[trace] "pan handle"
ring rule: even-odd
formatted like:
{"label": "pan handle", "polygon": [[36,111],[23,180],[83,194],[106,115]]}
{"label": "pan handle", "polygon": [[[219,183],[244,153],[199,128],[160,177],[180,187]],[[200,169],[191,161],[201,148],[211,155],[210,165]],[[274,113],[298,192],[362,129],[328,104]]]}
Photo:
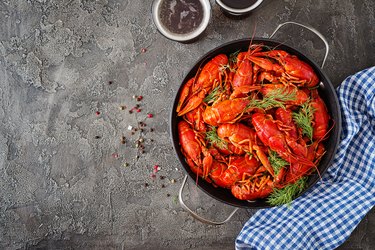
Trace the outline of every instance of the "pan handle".
{"label": "pan handle", "polygon": [[307,29],[315,34],[322,40],[325,45],[326,51],[325,50],[325,55],[323,61],[321,65],[321,68],[323,68],[327,58],[329,51],[329,45],[325,37],[318,31],[315,28],[302,24],[295,22],[289,21],[287,22],[286,22],[279,24],[272,34],[268,37],[271,38],[272,38],[281,27],[288,24],[292,24],[303,27],[303,28]]}
{"label": "pan handle", "polygon": [[182,185],[179,191],[179,202],[182,208],[189,213],[196,219],[204,223],[212,225],[221,225],[229,221],[234,214],[236,213],[239,208],[235,208],[231,213],[224,221],[218,222],[212,221],[204,218],[197,214],[188,207],[184,202],[182,198],[182,195],[184,187],[185,187],[188,176],[186,174],[185,176]]}

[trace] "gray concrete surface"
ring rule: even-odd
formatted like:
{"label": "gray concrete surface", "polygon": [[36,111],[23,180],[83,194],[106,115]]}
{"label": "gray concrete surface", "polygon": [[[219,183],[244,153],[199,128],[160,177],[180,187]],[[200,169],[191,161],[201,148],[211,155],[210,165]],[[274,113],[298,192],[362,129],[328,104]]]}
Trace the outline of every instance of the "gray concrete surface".
{"label": "gray concrete surface", "polygon": [[[180,44],[166,39],[157,32],[150,15],[151,1],[109,0],[0,0],[0,7],[0,249],[233,249],[235,238],[244,223],[254,211],[241,210],[228,224],[218,227],[208,226],[198,222],[181,209],[175,199],[184,174],[173,152],[168,133],[168,120],[170,107],[179,84],[189,69],[199,57],[211,49],[225,42],[251,36],[256,26],[255,34],[259,37],[268,37],[279,23],[292,20],[307,23],[321,31],[327,38],[331,47],[325,70],[336,87],[348,75],[375,64],[374,1],[327,1],[267,0],[247,18],[240,20],[227,19],[213,2],[212,20],[203,37],[193,44]],[[309,33],[293,27],[286,27],[276,38],[300,48],[318,62],[322,60],[324,45]],[[374,249],[375,213],[372,209],[341,249]],[[189,204],[208,217],[223,218],[232,209],[206,197],[191,184],[188,193]],[[136,127],[140,121],[147,124],[143,132],[137,131],[132,135],[127,126]],[[135,147],[135,140],[144,137],[145,154]],[[154,180],[150,177],[155,163],[161,167]],[[130,114],[129,110],[138,103],[143,111]],[[143,100],[137,102],[132,95],[143,95]],[[121,135],[126,136],[126,144],[121,143]],[[146,118],[147,113],[155,114],[153,118]],[[126,105],[128,109],[120,110],[120,105]]]}

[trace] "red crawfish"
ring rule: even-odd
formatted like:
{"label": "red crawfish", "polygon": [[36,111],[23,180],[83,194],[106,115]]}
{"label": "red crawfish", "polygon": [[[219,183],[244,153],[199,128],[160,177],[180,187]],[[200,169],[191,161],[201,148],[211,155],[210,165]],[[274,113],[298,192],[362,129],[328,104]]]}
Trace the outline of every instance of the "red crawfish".
{"label": "red crawfish", "polygon": [[209,176],[210,178],[216,185],[220,187],[227,188],[227,187],[226,183],[222,180],[222,177],[224,173],[227,169],[227,164],[224,162],[215,160],[212,165],[211,170]]}
{"label": "red crawfish", "polygon": [[182,152],[184,155],[188,164],[193,172],[202,177],[205,178],[207,177],[210,171],[210,168],[212,164],[213,158],[208,152],[205,147],[204,138],[199,134],[193,130],[189,124],[185,121],[181,121],[178,123],[178,127],[179,141],[181,146]]}
{"label": "red crawfish", "polygon": [[[285,180],[285,184],[288,184],[293,183],[297,181],[302,177],[308,174],[313,168],[313,166],[309,166],[304,164],[296,163],[292,163],[290,166],[289,170],[286,175]],[[314,162],[316,166],[319,162],[321,158],[325,153],[325,149],[323,144],[321,142],[315,141],[314,143],[308,146],[308,150],[307,159]]]}
{"label": "red crawfish", "polygon": [[299,163],[304,164],[310,166],[315,166],[315,164],[311,161],[302,156],[299,156],[291,152],[291,151],[286,140],[285,135],[282,131],[280,131],[275,120],[273,120],[272,116],[266,114],[260,113],[256,113],[252,115],[252,123],[256,131],[257,135],[262,142],[272,150],[278,153],[279,156],[285,160],[290,163]]}
{"label": "red crawfish", "polygon": [[244,155],[246,156],[235,156],[230,158],[229,160],[228,167],[221,176],[220,178],[221,182],[225,185],[226,188],[229,188],[237,182],[255,174],[260,164],[255,158],[248,155]]}
{"label": "red crawfish", "polygon": [[266,96],[275,93],[279,92],[282,95],[290,95],[294,96],[293,100],[289,100],[285,101],[285,104],[294,105],[300,105],[304,103],[308,100],[309,96],[306,92],[302,90],[297,88],[295,85],[287,84],[265,84],[260,88],[260,92],[264,95]]}
{"label": "red crawfish", "polygon": [[189,79],[183,86],[181,90],[180,96],[179,99],[176,110],[177,113],[179,113],[182,107],[186,100],[191,94],[191,89],[195,80],[194,76],[193,78]]}
{"label": "red crawfish", "polygon": [[243,181],[239,181],[231,187],[231,191],[234,196],[238,199],[243,200],[253,200],[267,197],[273,190],[274,186],[270,176],[268,175],[264,175],[264,176],[257,178],[252,179],[250,178]]}
{"label": "red crawfish", "polygon": [[237,63],[238,67],[235,73],[233,78],[232,85],[233,93],[232,93],[230,98],[232,99],[240,97],[244,97],[243,96],[240,90],[242,86],[249,86],[253,85],[253,63],[248,59],[246,57],[247,52],[242,52],[238,54],[237,59]]}
{"label": "red crawfish", "polygon": [[294,154],[305,157],[307,156],[307,147],[305,141],[299,136],[296,124],[294,123],[292,115],[292,111],[289,109],[278,108],[275,112],[275,115],[278,122],[278,128],[285,133],[285,139],[287,144]]}
{"label": "red crawfish", "polygon": [[187,85],[183,87],[178,104],[177,113],[178,111],[178,116],[182,116],[200,105],[207,94],[219,84],[221,83],[223,72],[222,67],[227,64],[228,60],[227,56],[223,54],[219,54],[212,59],[204,65],[197,78],[191,79],[185,84]]}
{"label": "red crawfish", "polygon": [[256,82],[261,84],[265,81],[267,81],[274,84],[279,83],[280,83],[280,77],[279,77],[275,75],[271,72],[267,71],[261,71],[263,72],[259,73],[257,80],[258,81]]}
{"label": "red crawfish", "polygon": [[237,123],[233,124],[223,124],[219,126],[217,130],[218,136],[224,140],[228,141],[247,152],[251,154],[255,150],[256,155],[262,164],[273,177],[274,174],[273,169],[269,162],[267,157],[262,148],[258,144],[256,137],[255,131],[251,128],[241,123]]}
{"label": "red crawfish", "polygon": [[207,127],[204,121],[203,120],[203,114],[204,110],[203,103],[196,108],[190,111],[184,116],[185,120],[192,124],[194,129],[197,131],[201,132],[205,132]]}
{"label": "red crawfish", "polygon": [[[281,50],[270,50],[272,51],[258,52],[248,58],[253,62],[268,71],[274,71],[278,75],[282,75],[286,81],[291,81],[301,86],[308,87],[315,87],[319,83],[319,79],[311,66],[294,55],[291,55],[285,51]],[[263,57],[268,57],[276,60],[279,63],[277,64],[268,59]]]}
{"label": "red crawfish", "polygon": [[240,119],[243,114],[246,110],[247,106],[251,101],[247,98],[238,98],[234,99],[230,99],[215,103],[211,106],[207,106],[203,114],[203,121],[212,126],[217,126],[222,123],[233,123]]}
{"label": "red crawfish", "polygon": [[221,147],[218,145],[214,144],[214,147],[223,155],[231,155],[233,154],[237,155],[241,155],[245,153],[241,147],[238,147],[229,142],[227,142],[225,147]]}
{"label": "red crawfish", "polygon": [[253,144],[254,146],[256,140],[255,135],[255,131],[251,128],[241,123],[237,123],[233,124],[226,123],[219,126],[217,130],[217,133],[220,138],[231,143],[236,146],[241,148],[246,152],[250,152],[250,154],[253,150]]}
{"label": "red crawfish", "polygon": [[319,96],[317,90],[313,90],[311,94],[312,94],[313,99],[312,100],[311,105],[314,111],[313,118],[313,139],[316,140],[322,140],[328,133],[329,120],[330,118],[328,113],[327,108],[324,102]]}
{"label": "red crawfish", "polygon": [[282,102],[286,105],[300,105],[304,103],[308,100],[309,96],[305,91],[300,89],[296,86],[291,84],[265,84],[263,85],[245,85],[237,88],[237,92],[241,94],[250,93],[248,92],[257,91],[261,92],[263,96],[268,96],[277,100],[287,97],[289,99]]}

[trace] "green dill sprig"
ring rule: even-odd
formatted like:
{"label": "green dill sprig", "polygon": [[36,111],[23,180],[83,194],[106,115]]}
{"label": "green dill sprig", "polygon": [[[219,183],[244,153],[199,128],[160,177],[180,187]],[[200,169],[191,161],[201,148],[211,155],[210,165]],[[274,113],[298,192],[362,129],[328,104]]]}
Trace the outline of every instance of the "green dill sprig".
{"label": "green dill sprig", "polygon": [[203,102],[207,103],[207,104],[215,102],[219,97],[225,90],[220,86],[218,86],[212,90],[204,99]]}
{"label": "green dill sprig", "polygon": [[291,164],[281,158],[276,152],[271,150],[268,157],[270,163],[273,168],[274,172],[276,176],[278,175],[281,169]]}
{"label": "green dill sprig", "polygon": [[235,64],[237,63],[237,59],[238,55],[240,52],[240,50],[235,51],[237,52],[232,53],[229,55],[229,59],[228,60],[229,64]]}
{"label": "green dill sprig", "polygon": [[293,120],[295,121],[296,125],[302,129],[302,133],[305,135],[312,141],[313,132],[313,128],[312,123],[314,111],[315,111],[311,104],[309,100],[303,104],[299,110],[299,112],[293,112]]}
{"label": "green dill sprig", "polygon": [[280,88],[274,89],[268,92],[261,100],[257,99],[252,99],[249,104],[247,108],[257,108],[267,110],[273,108],[280,107],[285,109],[285,103],[288,101],[292,101],[296,100],[297,94],[296,90],[289,90],[285,87],[286,88]]}
{"label": "green dill sprig", "polygon": [[220,138],[217,133],[217,128],[213,126],[211,126],[211,130],[207,132],[206,133],[206,141],[207,139],[210,143],[211,144],[216,146],[222,149],[227,149],[228,146],[226,141]]}
{"label": "green dill sprig", "polygon": [[277,107],[285,107],[283,102],[282,102],[271,97],[272,98],[268,98],[266,97],[261,100],[255,99],[251,100],[247,108],[257,108],[266,110]]}
{"label": "green dill sprig", "polygon": [[281,189],[274,189],[273,193],[271,193],[267,199],[267,201],[270,205],[277,206],[286,204],[290,204],[293,200],[296,197],[302,192],[304,191],[307,185],[307,177],[303,177],[296,182],[292,184],[290,184]]}
{"label": "green dill sprig", "polygon": [[234,72],[235,72],[235,67],[231,67],[235,65],[236,65],[237,61],[237,57],[240,51],[240,50],[237,51],[229,55],[228,62],[227,64],[223,65],[221,65],[220,70],[222,72],[223,72],[228,69],[229,71]]}

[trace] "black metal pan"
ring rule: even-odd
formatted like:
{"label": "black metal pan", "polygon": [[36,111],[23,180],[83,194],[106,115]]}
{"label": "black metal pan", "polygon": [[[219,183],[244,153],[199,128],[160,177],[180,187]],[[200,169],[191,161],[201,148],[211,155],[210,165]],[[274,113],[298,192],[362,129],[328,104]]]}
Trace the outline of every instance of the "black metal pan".
{"label": "black metal pan", "polygon": [[[185,161],[185,158],[180,149],[177,125],[181,118],[177,116],[176,109],[178,101],[183,84],[187,82],[190,78],[194,77],[200,65],[203,65],[217,55],[223,53],[228,55],[239,50],[243,51],[247,50],[252,39],[252,44],[262,44],[272,48],[276,47],[289,53],[297,56],[302,60],[306,62],[313,67],[320,80],[320,84],[318,90],[321,97],[326,104],[330,116],[332,120],[332,129],[330,133],[329,139],[324,142],[327,151],[321,160],[318,166],[320,175],[323,175],[331,163],[336,151],[340,139],[341,125],[341,118],[339,105],[337,96],[334,88],[327,76],[320,67],[316,63],[299,51],[291,47],[281,43],[275,40],[263,38],[255,38],[253,39],[247,38],[226,43],[210,51],[204,55],[198,60],[187,74],[182,82],[180,87],[176,94],[172,108],[170,119],[170,131],[173,145],[177,156],[182,166],[186,173],[192,180],[196,181],[196,176]],[[232,206],[244,208],[266,208],[271,206],[263,199],[259,199],[251,202],[236,199],[228,189],[217,188],[203,180],[200,179],[197,184],[199,188],[215,199]],[[310,189],[319,179],[319,175],[316,173],[310,176],[308,182],[308,187],[303,193]]]}

